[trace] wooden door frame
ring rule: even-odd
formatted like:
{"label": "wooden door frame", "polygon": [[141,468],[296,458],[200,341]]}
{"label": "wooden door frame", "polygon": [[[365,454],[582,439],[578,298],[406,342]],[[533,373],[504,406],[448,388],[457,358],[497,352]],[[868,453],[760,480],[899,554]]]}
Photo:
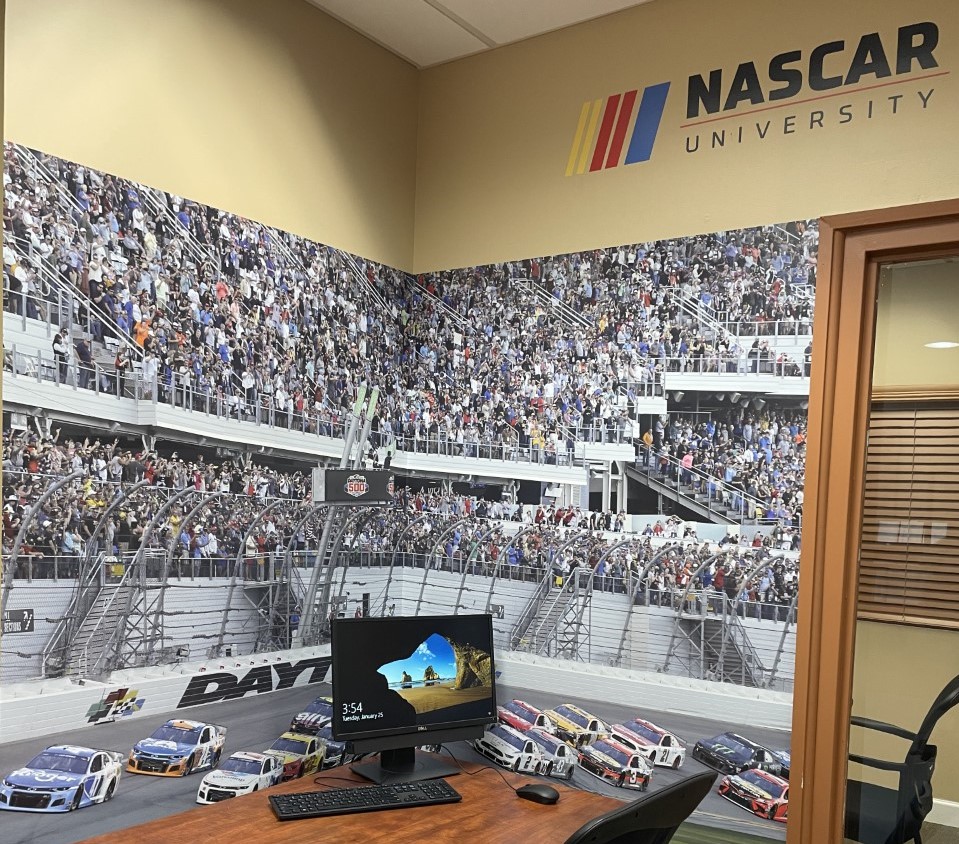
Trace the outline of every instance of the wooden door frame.
{"label": "wooden door frame", "polygon": [[842,841],[853,675],[859,550],[861,530],[866,435],[870,405],[879,263],[959,254],[959,199],[827,217],[821,220],[813,353],[808,420],[806,469],[797,628],[796,676],[792,732],[793,771],[787,844],[823,844]]}

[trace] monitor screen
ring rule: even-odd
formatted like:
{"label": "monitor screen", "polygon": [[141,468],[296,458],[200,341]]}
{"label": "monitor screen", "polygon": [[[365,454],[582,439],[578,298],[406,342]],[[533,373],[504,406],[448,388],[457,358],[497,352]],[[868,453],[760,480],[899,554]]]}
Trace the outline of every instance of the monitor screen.
{"label": "monitor screen", "polygon": [[480,736],[485,725],[496,720],[496,705],[491,614],[478,615],[430,616],[335,619],[332,630],[333,733],[337,740],[349,742],[356,752],[407,750],[409,754],[389,756],[389,765],[409,764],[415,747]]}

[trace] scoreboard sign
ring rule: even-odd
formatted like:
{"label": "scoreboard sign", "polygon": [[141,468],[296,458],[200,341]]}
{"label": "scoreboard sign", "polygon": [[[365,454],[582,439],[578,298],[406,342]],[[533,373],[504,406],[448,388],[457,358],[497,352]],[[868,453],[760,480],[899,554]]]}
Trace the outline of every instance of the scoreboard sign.
{"label": "scoreboard sign", "polygon": [[34,609],[20,609],[18,610],[3,610],[2,624],[3,634],[24,633],[34,632]]}
{"label": "scoreboard sign", "polygon": [[394,474],[387,470],[343,469],[316,469],[313,473],[313,501],[318,503],[353,504],[388,503],[392,501],[394,489]]}

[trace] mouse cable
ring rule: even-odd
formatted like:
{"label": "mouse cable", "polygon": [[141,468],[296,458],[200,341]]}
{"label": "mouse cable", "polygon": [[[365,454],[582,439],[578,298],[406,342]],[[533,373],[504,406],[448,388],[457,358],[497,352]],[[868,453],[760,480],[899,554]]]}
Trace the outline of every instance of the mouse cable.
{"label": "mouse cable", "polygon": [[442,745],[441,750],[446,752],[456,764],[462,773],[467,775],[472,776],[491,769],[497,773],[502,781],[515,793],[519,790],[510,783],[505,777],[501,769],[497,766],[481,766],[471,771],[464,768],[461,760],[457,758],[447,746]]}

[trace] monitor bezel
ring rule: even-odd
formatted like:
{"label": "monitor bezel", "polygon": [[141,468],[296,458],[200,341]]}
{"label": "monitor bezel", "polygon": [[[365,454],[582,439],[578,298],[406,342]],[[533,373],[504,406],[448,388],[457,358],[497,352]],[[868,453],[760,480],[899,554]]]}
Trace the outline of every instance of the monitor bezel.
{"label": "monitor bezel", "polygon": [[[473,735],[481,735],[487,724],[496,720],[496,679],[492,617],[490,613],[401,616],[397,615],[355,618],[339,618],[333,620],[331,634],[332,696],[334,711],[331,727],[335,740],[351,743],[356,753],[407,747],[413,745],[441,744]],[[488,629],[491,665],[490,699],[492,715],[452,721],[444,721],[431,724],[393,725],[377,729],[348,727],[340,721],[342,698],[338,693],[338,663],[343,657],[337,646],[337,635],[348,635],[349,628],[357,626],[380,625],[387,627],[406,622],[411,624],[456,623],[467,619],[476,622],[485,620]]]}

